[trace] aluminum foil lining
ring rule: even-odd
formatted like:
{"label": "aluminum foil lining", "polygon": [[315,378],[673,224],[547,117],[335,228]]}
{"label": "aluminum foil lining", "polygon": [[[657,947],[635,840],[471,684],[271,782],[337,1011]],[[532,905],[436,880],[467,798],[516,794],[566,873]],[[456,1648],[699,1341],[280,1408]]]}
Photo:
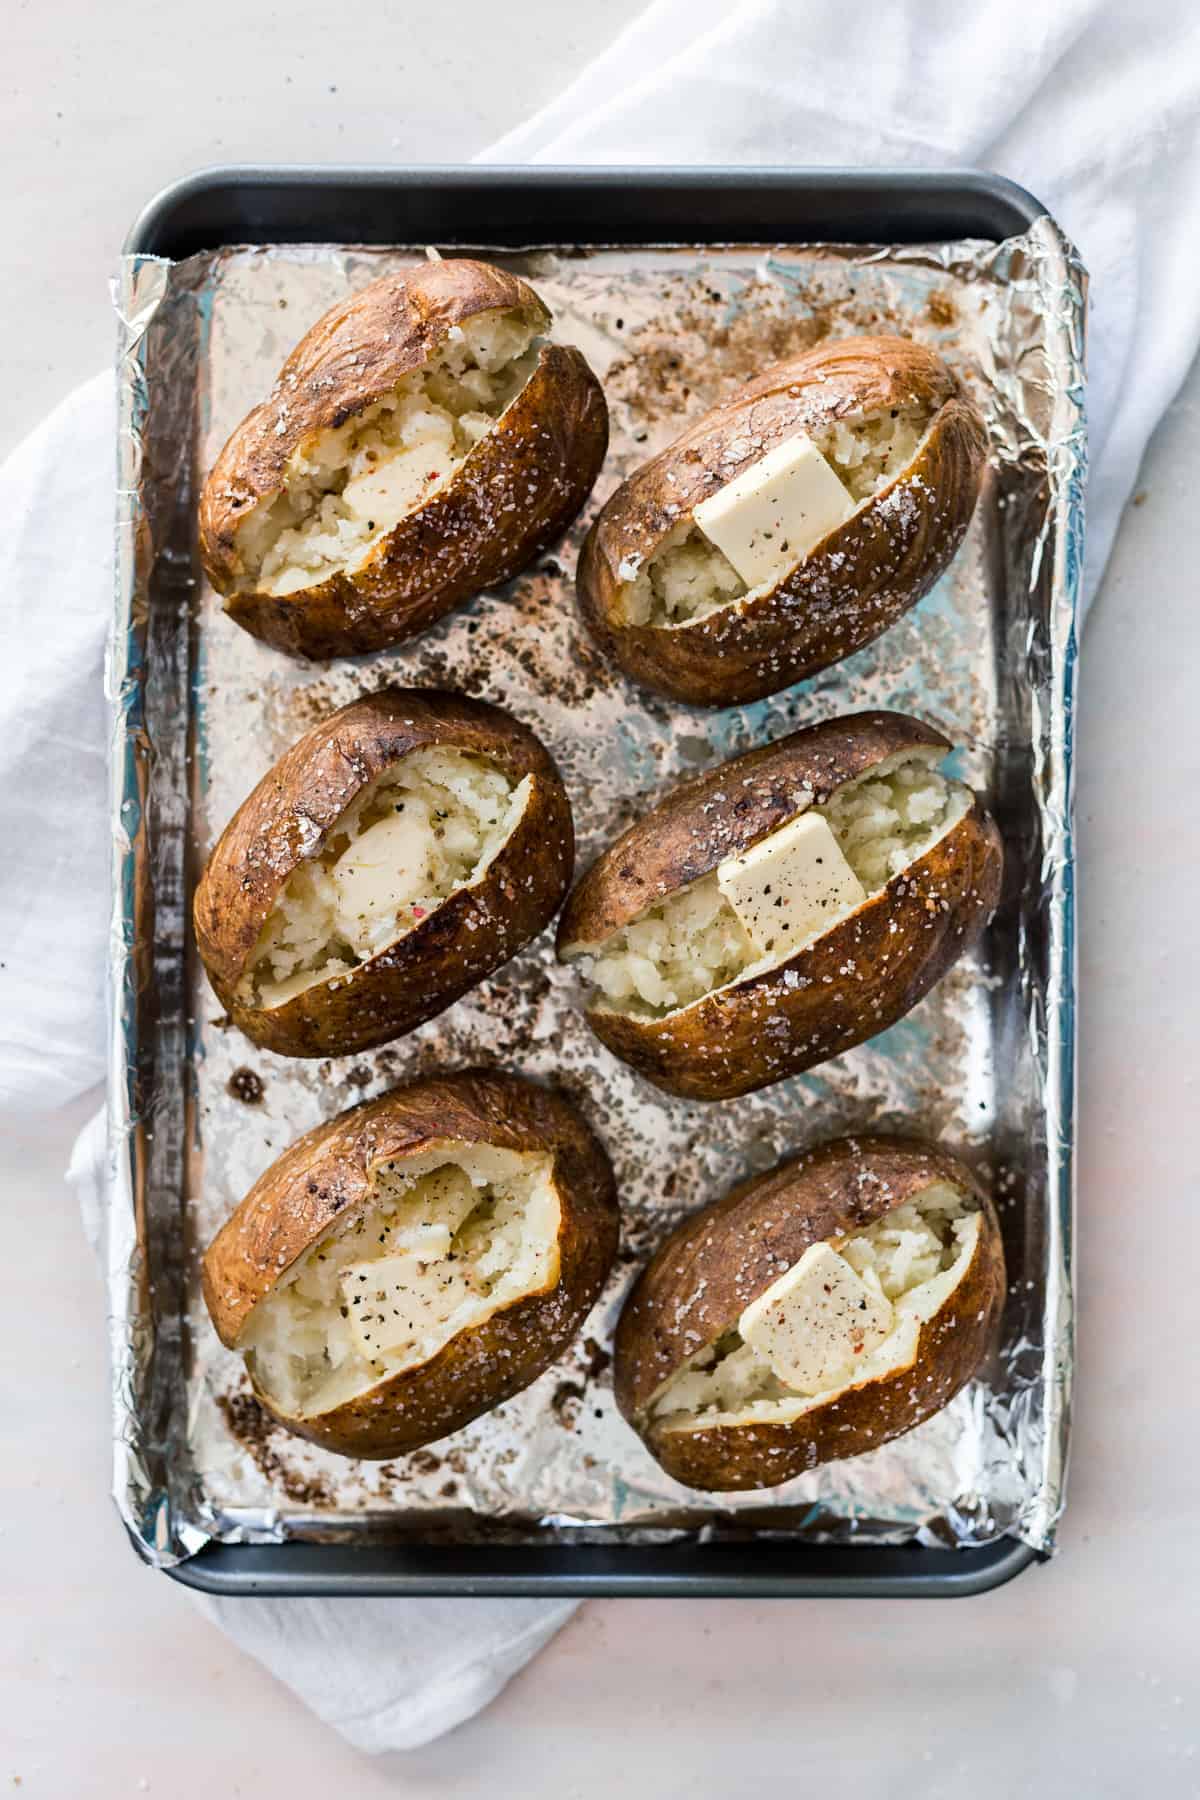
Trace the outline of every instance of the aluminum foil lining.
{"label": "aluminum foil lining", "polygon": [[[226,620],[194,557],[197,482],[299,336],[332,303],[424,249],[231,248],[176,264],[132,257],[121,272],[120,572],[113,643],[112,1194],[108,1233],[116,1500],[146,1557],[164,1565],[212,1540],[274,1542],[293,1537],[641,1540],[701,1534],[974,1546],[1008,1533],[1046,1551],[1062,1502],[1072,1359],[1070,1265],[1073,1044],[1071,709],[1085,458],[1082,375],[1085,276],[1071,248],[1045,218],[1019,239],[923,247],[540,249],[495,258],[531,278],[605,383],[613,445],[593,500],[566,540],[505,590],[483,594],[408,646],[371,657],[306,668],[259,644]],[[188,941],[187,905],[196,871],[223,824],[272,760],[318,716],[388,679],[479,694],[535,725],[560,763],[575,809],[582,865],[671,782],[809,720],[866,707],[891,706],[928,718],[959,747],[948,768],[987,792],[1008,846],[1006,897],[984,944],[896,1028],[811,1073],[739,1101],[711,1106],[660,1096],[601,1048],[582,1024],[574,975],[555,966],[549,934],[435,1022],[377,1053],[313,1065],[260,1052],[224,1022]],[[293,1439],[266,1421],[204,1314],[197,1273],[202,1248],[257,1175],[301,1131],[404,1077],[479,1062],[517,1069],[573,1094],[611,1151],[626,1226],[621,1262],[572,1352],[521,1395],[443,1444],[382,1464],[349,1462]],[[935,344],[974,389],[990,426],[992,471],[965,549],[926,601],[867,650],[773,700],[712,714],[646,696],[605,663],[577,624],[570,577],[589,519],[622,477],[737,381],[822,337],[882,328]],[[919,1129],[956,1147],[992,1182],[1004,1228],[1011,1284],[998,1356],[946,1410],[897,1442],[756,1495],[701,1497],[664,1476],[614,1410],[608,1361],[612,1326],[638,1261],[675,1221],[740,1178],[830,1134],[870,1127]]]}

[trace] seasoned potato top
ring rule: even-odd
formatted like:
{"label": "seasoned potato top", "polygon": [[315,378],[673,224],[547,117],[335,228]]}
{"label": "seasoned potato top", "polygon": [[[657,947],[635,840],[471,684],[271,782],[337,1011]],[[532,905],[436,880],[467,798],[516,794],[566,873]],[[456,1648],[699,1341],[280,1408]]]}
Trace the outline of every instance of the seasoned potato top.
{"label": "seasoned potato top", "polygon": [[683,1430],[748,1420],[798,1418],[808,1406],[854,1383],[868,1381],[911,1361],[918,1325],[933,1314],[963,1277],[975,1251],[981,1223],[980,1205],[952,1183],[936,1182],[869,1225],[838,1238],[814,1243],[740,1314],[735,1326],[696,1353],[653,1397],[648,1411],[668,1429]]}
{"label": "seasoned potato top", "polygon": [[284,363],[272,394],[234,431],[207,480],[201,506],[201,536],[210,575],[221,593],[250,588],[285,596],[359,563],[403,516],[426,501],[468,455],[529,379],[537,363],[536,339],[549,327],[549,313],[527,283],[488,264],[456,258],[380,279],[320,319]]}
{"label": "seasoned potato top", "polygon": [[984,1234],[988,1241],[987,1307],[997,1305],[1002,1290],[995,1218],[986,1196],[966,1167],[935,1146],[886,1137],[866,1136],[832,1142],[741,1185],[679,1227],[661,1246],[630,1296],[618,1330],[618,1397],[626,1415],[672,1431],[705,1428],[734,1419],[789,1420],[848,1384],[886,1375],[912,1358],[921,1326],[943,1306],[972,1269]]}
{"label": "seasoned potato top", "polygon": [[619,1222],[612,1172],[602,1146],[569,1101],[530,1082],[497,1071],[476,1070],[417,1080],[340,1115],[301,1137],[266,1170],[204,1253],[203,1280],[206,1305],[222,1342],[243,1354],[258,1399],[291,1429],[345,1455],[383,1458],[451,1433],[535,1379],[563,1348],[596,1298],[616,1252]]}
{"label": "seasoned potato top", "polygon": [[423,925],[453,895],[484,881],[534,799],[543,807],[544,872],[557,866],[565,884],[574,854],[570,810],[554,763],[532,732],[498,709],[459,695],[386,688],[349,704],[307,733],[265,776],[221,835],[196,892],[195,919],[201,954],[215,979],[235,990],[240,1002],[276,1008],[314,984],[337,979]]}
{"label": "seasoned potato top", "polygon": [[893,487],[907,472],[945,407],[971,411],[948,368],[934,352],[903,338],[863,337],[825,343],[736,390],[627,481],[609,501],[597,525],[596,546],[608,562],[617,557],[612,614],[625,626],[670,628],[687,625],[777,583],[867,504],[893,489],[888,505],[904,506],[904,489]]}
{"label": "seasoned potato top", "polygon": [[321,1412],[375,1386],[382,1378],[425,1363],[455,1336],[526,1296],[553,1286],[558,1278],[560,1208],[549,1155],[523,1154],[486,1145],[447,1142],[418,1156],[378,1164],[371,1171],[370,1204],[338,1220],[296,1260],[255,1310],[240,1341],[258,1386],[291,1416]]}
{"label": "seasoned potato top", "polygon": [[242,996],[260,1006],[277,1007],[314,985],[335,979],[398,942],[458,889],[478,881],[510,836],[528,803],[531,776],[515,784],[508,773],[484,757],[441,746],[413,750],[365,786],[325,836],[317,853],[303,860],[286,881],[267,919],[241,982]]}
{"label": "seasoned potato top", "polygon": [[861,906],[948,832],[973,802],[970,790],[942,775],[935,766],[949,747],[938,735],[899,715],[875,714],[808,728],[679,789],[625,835],[584,877],[562,918],[559,947],[567,958],[581,958],[598,1005],[638,1016],[662,1017],[730,983],[777,968]]}

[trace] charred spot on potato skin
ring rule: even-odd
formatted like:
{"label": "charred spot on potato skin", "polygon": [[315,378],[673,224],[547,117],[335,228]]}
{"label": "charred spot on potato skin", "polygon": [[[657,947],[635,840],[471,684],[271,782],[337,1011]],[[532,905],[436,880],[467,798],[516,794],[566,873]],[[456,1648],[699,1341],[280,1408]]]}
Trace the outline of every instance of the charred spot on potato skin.
{"label": "charred spot on potato skin", "polygon": [[231,1097],[249,1106],[256,1106],[262,1104],[265,1090],[265,1086],[260,1076],[250,1068],[243,1066],[234,1071],[227,1084],[227,1090]]}

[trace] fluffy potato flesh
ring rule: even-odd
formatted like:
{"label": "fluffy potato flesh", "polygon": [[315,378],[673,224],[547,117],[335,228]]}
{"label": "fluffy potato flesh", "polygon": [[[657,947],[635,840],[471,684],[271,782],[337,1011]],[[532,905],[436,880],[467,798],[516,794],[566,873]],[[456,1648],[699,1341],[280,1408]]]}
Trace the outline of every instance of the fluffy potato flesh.
{"label": "fluffy potato flesh", "polygon": [[313,1417],[376,1386],[383,1379],[425,1363],[456,1335],[557,1280],[560,1213],[550,1157],[449,1142],[425,1153],[374,1167],[368,1206],[328,1229],[285,1273],[252,1314],[240,1344],[255,1381],[271,1403],[291,1417]]}
{"label": "fluffy potato flesh", "polygon": [[[623,624],[667,629],[687,626],[770,587],[750,588],[726,557],[689,515],[663,540],[649,560],[633,569],[621,569],[629,578],[621,598]],[[930,412],[914,407],[848,417],[805,433],[840,480],[854,509],[868,502],[912,462],[933,419]],[[730,449],[736,462],[752,445],[735,443]],[[713,493],[730,483],[718,478]],[[728,477],[733,477],[734,463],[729,464]]]}
{"label": "fluffy potato flesh", "polygon": [[850,1388],[908,1366],[913,1360],[921,1324],[938,1312],[967,1272],[978,1240],[983,1217],[974,1198],[945,1181],[934,1183],[857,1234],[813,1246],[743,1312],[736,1327],[702,1349],[661,1387],[648,1407],[648,1417],[665,1430],[683,1432],[762,1421],[788,1422]]}
{"label": "fluffy potato flesh", "polygon": [[339,570],[354,571],[402,518],[425,503],[448,479],[522,389],[536,366],[542,320],[521,309],[492,309],[451,328],[448,339],[427,363],[403,376],[388,395],[346,421],[303,442],[288,462],[282,491],[250,512],[240,526],[237,539],[246,589],[284,596],[317,584]]}
{"label": "fluffy potato flesh", "polygon": [[529,797],[529,777],[517,784],[487,758],[437,746],[412,751],[365,787],[305,860],[290,875],[266,921],[241,983],[241,995],[251,1004],[267,1009],[278,1007],[309,987],[339,978],[399,940],[458,889],[479,881],[518,823]]}
{"label": "fluffy potato flesh", "polygon": [[[870,899],[949,831],[971,804],[971,791],[933,766],[944,752],[931,749],[903,752],[836,790],[823,805],[798,803],[796,815],[753,848],[767,853],[800,816],[822,819],[832,835],[839,866],[829,868],[826,894],[789,895],[784,885],[771,899],[799,905],[802,898],[811,924],[806,936],[785,934],[767,947],[745,928],[753,910],[743,904],[741,917],[726,895],[737,858],[730,859],[699,880],[668,895],[599,946],[575,947],[566,954],[584,957],[583,969],[597,1000],[612,1010],[659,1019],[718,989],[779,966]],[[782,885],[789,879],[787,861],[780,859]]]}

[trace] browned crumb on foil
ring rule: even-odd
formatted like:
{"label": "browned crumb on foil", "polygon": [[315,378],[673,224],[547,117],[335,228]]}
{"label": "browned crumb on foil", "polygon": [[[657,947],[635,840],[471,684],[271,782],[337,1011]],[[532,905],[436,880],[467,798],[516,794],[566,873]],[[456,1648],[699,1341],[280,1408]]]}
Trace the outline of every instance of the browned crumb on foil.
{"label": "browned crumb on foil", "polygon": [[571,1381],[562,1381],[556,1387],[551,1400],[551,1409],[556,1420],[565,1430],[575,1430],[580,1415],[585,1389],[579,1383]]}
{"label": "browned crumb on foil", "polygon": [[247,1105],[261,1105],[264,1096],[265,1085],[261,1077],[253,1069],[243,1066],[233,1072],[228,1081],[227,1090],[231,1097]]}
{"label": "browned crumb on foil", "polygon": [[582,1344],[585,1372],[589,1380],[596,1380],[606,1372],[612,1361],[611,1353],[599,1344],[595,1337],[585,1337]]}
{"label": "browned crumb on foil", "polygon": [[[629,355],[611,365],[605,379],[610,398],[626,402],[634,416],[651,421],[706,407],[721,392],[756,375],[768,364],[797,356],[830,335],[835,310],[828,302],[816,304],[808,311],[797,308],[788,294],[771,281],[754,282],[734,297],[718,290],[702,277],[693,281],[677,310],[668,305],[661,319],[650,320],[628,333]],[[691,351],[689,337],[704,347],[702,357]]]}
{"label": "browned crumb on foil", "polygon": [[442,1459],[427,1449],[418,1449],[405,1456],[395,1467],[400,1478],[431,1475],[436,1473],[442,1468]]}
{"label": "browned crumb on foil", "polygon": [[217,1404],[234,1439],[250,1457],[265,1479],[280,1486],[287,1498],[301,1506],[318,1507],[333,1505],[334,1497],[324,1477],[304,1475],[288,1467],[275,1445],[276,1439],[283,1435],[283,1428],[275,1422],[251,1393],[242,1392],[217,1397]]}
{"label": "browned crumb on foil", "polygon": [[934,291],[928,298],[926,313],[930,323],[940,328],[949,328],[956,323],[958,316],[956,305],[951,295],[942,291]]}

